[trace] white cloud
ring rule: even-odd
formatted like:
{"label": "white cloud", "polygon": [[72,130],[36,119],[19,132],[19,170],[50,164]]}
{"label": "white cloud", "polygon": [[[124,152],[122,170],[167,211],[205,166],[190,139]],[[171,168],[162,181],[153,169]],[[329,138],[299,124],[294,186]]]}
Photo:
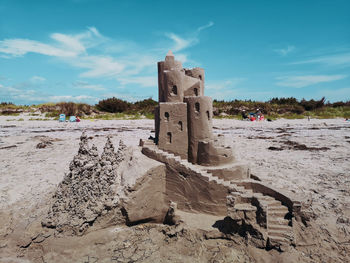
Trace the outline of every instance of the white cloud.
{"label": "white cloud", "polygon": [[6,93],[9,95],[13,93],[17,93],[21,91],[20,90],[12,87],[10,86],[5,86],[0,84],[0,94],[5,95],[6,95]]}
{"label": "white cloud", "polygon": [[214,99],[221,100],[230,100],[238,96],[239,92],[237,86],[241,83],[247,79],[244,78],[233,78],[229,79],[220,81],[207,82],[206,85],[205,91],[207,91],[207,94],[214,98]]}
{"label": "white cloud", "polygon": [[324,90],[320,91],[320,96],[324,96],[328,99],[332,101],[350,101],[350,87],[348,87],[346,88],[335,89],[329,90]]}
{"label": "white cloud", "polygon": [[123,85],[132,84],[138,84],[143,87],[156,87],[157,85],[157,77],[153,76],[143,76],[139,77],[121,78],[119,78],[119,82]]}
{"label": "white cloud", "polygon": [[201,26],[195,31],[191,33],[189,37],[185,38],[186,37],[182,37],[174,33],[166,33],[166,36],[174,42],[172,47],[170,48],[173,52],[177,52],[185,49],[199,43],[199,33],[203,30],[213,26],[214,24],[213,22],[209,22],[207,25]]}
{"label": "white cloud", "polygon": [[42,82],[46,81],[47,80],[43,77],[39,76],[34,76],[30,78],[30,81],[35,83]]}
{"label": "white cloud", "polygon": [[59,96],[50,96],[46,99],[49,101],[52,102],[61,102],[68,101],[77,102],[94,101],[98,101],[98,98],[92,96],[84,95],[75,96],[67,95],[61,95]]}
{"label": "white cloud", "polygon": [[192,45],[196,43],[198,40],[195,38],[191,38],[185,39],[173,33],[169,33],[165,35],[167,36],[167,37],[174,41],[174,45],[171,48],[171,50],[175,52],[180,51],[187,48]]}
{"label": "white cloud", "polygon": [[347,53],[336,54],[320,56],[291,63],[292,64],[313,64],[315,63],[320,64],[324,64],[330,66],[350,66],[350,52],[345,52]]}
{"label": "white cloud", "polygon": [[203,30],[213,26],[214,24],[214,22],[210,21],[209,23],[205,25],[198,28],[197,31],[198,32],[202,31]]}
{"label": "white cloud", "polygon": [[[141,45],[129,40],[112,40],[104,36],[94,27],[89,27],[84,31],[73,34],[69,34],[58,32],[52,33],[47,41],[41,41],[17,38],[0,40],[0,57],[5,57],[8,59],[24,56],[30,53],[53,57],[58,61],[80,70],[78,77],[85,78],[92,78],[111,79],[124,86],[131,85],[138,85],[142,87],[157,87],[156,68],[156,62],[165,55],[171,45],[176,53],[176,58],[184,63],[189,61],[189,53],[185,54],[180,52],[194,45],[199,43],[199,33],[215,24],[212,21],[207,24],[198,28],[189,35],[184,36],[173,33],[165,34],[171,41],[169,45],[169,40],[159,48],[147,49]],[[19,90],[12,90],[12,98],[27,97],[29,101],[39,101],[45,96],[44,100],[52,99],[56,101],[60,99],[74,100],[79,99],[84,99],[83,97],[61,96],[50,96],[51,94],[36,94],[32,97],[24,91],[33,88],[36,90],[45,88],[41,84],[46,80],[41,76],[34,76],[29,80],[7,88],[8,90],[18,88]],[[98,84],[82,83],[72,83],[77,88],[95,91],[105,90],[103,86]],[[126,94],[127,99],[143,98]],[[91,100],[94,98],[85,97],[85,99]],[[129,92],[126,88],[123,92]]]}
{"label": "white cloud", "polygon": [[103,38],[103,37],[98,30],[94,27],[88,27],[89,31],[95,35],[95,36]]}
{"label": "white cloud", "polygon": [[76,96],[68,95],[57,95],[43,94],[42,92],[32,89],[28,89],[18,84],[18,87],[6,86],[0,84],[0,97],[4,100],[9,102],[13,102],[17,103],[19,101],[25,101],[25,103],[29,103],[52,102],[70,101],[77,102],[86,102],[93,103],[98,102],[99,98],[87,95],[80,95]]}
{"label": "white cloud", "polygon": [[[23,56],[29,53],[35,53],[49,56],[53,56],[66,63],[76,68],[85,70],[79,74],[81,78],[113,78],[118,79],[121,75],[126,76],[130,76],[138,74],[148,68],[153,68],[157,60],[157,56],[151,52],[148,54],[139,54],[135,52],[136,47],[132,52],[124,53],[116,58],[109,55],[101,54],[108,49],[108,45],[114,45],[114,43],[107,38],[101,35],[95,27],[90,27],[85,32],[73,35],[58,33],[51,34],[52,43],[43,43],[38,41],[25,39],[6,39],[0,42],[0,55],[6,55],[7,58],[14,57]],[[103,50],[96,49],[99,45],[103,45]],[[128,45],[126,41],[123,45]],[[88,51],[92,48],[92,52]]]}
{"label": "white cloud", "polygon": [[301,88],[313,85],[320,83],[329,82],[343,79],[347,77],[346,75],[308,75],[304,76],[289,76],[279,77],[275,79],[279,80],[276,84],[276,85],[286,87]]}
{"label": "white cloud", "polygon": [[51,35],[51,38],[62,44],[63,47],[68,49],[77,54],[85,53],[86,50],[84,46],[81,42],[79,37],[75,36],[72,36],[59,33],[55,33]]}
{"label": "white cloud", "polygon": [[281,49],[275,49],[274,51],[280,55],[283,56],[285,56],[290,53],[294,51],[295,50],[295,46],[289,45],[285,48]]}
{"label": "white cloud", "polygon": [[107,56],[83,56],[76,60],[70,60],[69,63],[73,66],[78,68],[89,69],[79,75],[82,77],[90,78],[107,77],[114,77],[123,72],[125,65],[116,61],[116,60],[111,57]]}
{"label": "white cloud", "polygon": [[244,78],[233,78],[229,79],[220,81],[209,82],[205,85],[207,86],[206,89],[210,90],[214,90],[218,91],[226,89],[232,89],[236,87],[237,87],[238,84],[247,79]]}
{"label": "white cloud", "polygon": [[4,53],[6,57],[13,56],[17,57],[22,56],[28,53],[36,53],[49,56],[60,57],[60,58],[75,57],[86,52],[86,47],[91,47],[98,43],[105,40],[104,39],[95,27],[89,27],[88,30],[80,34],[72,35],[57,33],[50,34],[50,38],[55,41],[52,43],[43,43],[38,41],[26,39],[7,39],[0,41],[0,53]]}
{"label": "white cloud", "polygon": [[[28,53],[36,53],[49,56],[62,57],[73,57],[77,55],[74,51],[67,49],[63,49],[46,44],[37,41],[25,39],[6,39],[0,42],[0,52],[9,55],[17,57],[22,56]],[[8,58],[11,56],[7,56]]]}
{"label": "white cloud", "polygon": [[77,81],[72,84],[76,87],[76,88],[89,90],[100,91],[105,90],[105,89],[102,85],[98,84],[90,84],[87,82],[81,81]]}
{"label": "white cloud", "polygon": [[188,58],[188,56],[186,54],[178,53],[176,55],[176,60],[181,61],[183,63],[185,63],[189,61]]}

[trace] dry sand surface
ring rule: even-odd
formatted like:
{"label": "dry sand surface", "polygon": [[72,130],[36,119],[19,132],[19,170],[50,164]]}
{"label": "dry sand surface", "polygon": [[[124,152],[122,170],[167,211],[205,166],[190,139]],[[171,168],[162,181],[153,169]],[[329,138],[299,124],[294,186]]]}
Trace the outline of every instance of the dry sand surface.
{"label": "dry sand surface", "polygon": [[235,120],[214,120],[214,133],[224,133],[227,142],[233,145],[237,155],[249,162],[252,174],[276,188],[288,190],[304,200],[304,208],[310,220],[295,245],[283,253],[272,250],[268,251],[254,247],[242,237],[238,236],[236,240],[206,239],[201,231],[190,225],[176,228],[170,226],[146,224],[130,227],[118,226],[92,231],[81,237],[71,236],[60,236],[48,231],[46,236],[23,241],[23,234],[31,228],[40,228],[37,223],[47,212],[48,203],[58,184],[68,171],[69,163],[77,152],[81,133],[85,129],[91,143],[96,145],[101,154],[107,135],[111,135],[116,146],[121,138],[128,145],[137,145],[140,138],[147,139],[153,131],[154,124],[153,120],[107,121],[83,121],[79,123],[59,123],[55,121],[6,121],[7,117],[0,117],[0,262],[350,262],[350,123],[341,119],[323,120],[281,120],[255,123]]}

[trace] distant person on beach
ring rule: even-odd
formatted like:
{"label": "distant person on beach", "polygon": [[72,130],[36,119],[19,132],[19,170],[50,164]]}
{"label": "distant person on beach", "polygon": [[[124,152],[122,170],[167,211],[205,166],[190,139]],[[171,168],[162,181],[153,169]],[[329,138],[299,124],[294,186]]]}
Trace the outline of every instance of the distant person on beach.
{"label": "distant person on beach", "polygon": [[242,110],[242,114],[241,112],[242,118],[244,120],[249,119],[249,117],[247,115],[245,110]]}

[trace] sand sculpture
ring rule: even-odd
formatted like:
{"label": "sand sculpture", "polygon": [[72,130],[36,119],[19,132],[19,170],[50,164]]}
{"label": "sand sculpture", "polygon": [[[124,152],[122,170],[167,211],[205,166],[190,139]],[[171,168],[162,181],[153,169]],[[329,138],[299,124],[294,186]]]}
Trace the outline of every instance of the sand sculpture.
{"label": "sand sculpture", "polygon": [[231,163],[233,162],[232,148],[220,145],[220,141],[214,137],[212,130],[212,116],[213,112],[212,101],[210,97],[204,96],[204,84],[205,78],[204,69],[200,68],[188,69],[183,69],[181,63],[175,60],[174,56],[170,50],[164,61],[158,62],[159,105],[156,110],[155,118],[156,140],[158,147],[163,150],[173,153],[186,159],[195,164],[210,166]]}
{"label": "sand sculpture", "polygon": [[163,223],[173,225],[186,224],[186,215],[195,215],[198,221],[206,220],[213,217],[221,219],[210,222],[209,227],[215,226],[217,230],[207,232],[206,237],[233,239],[236,233],[250,238],[253,244],[259,247],[273,247],[281,250],[294,242],[294,226],[300,218],[301,203],[287,194],[276,190],[256,179],[252,179],[247,165],[235,157],[231,147],[224,144],[224,136],[214,134],[212,130],[212,103],[211,98],[204,96],[204,70],[200,68],[183,69],[181,63],[176,60],[170,51],[164,61],[158,62],[159,102],[155,116],[155,137],[151,140],[140,140],[140,147],[127,147],[120,141],[117,153],[109,137],[101,157],[95,146],[89,147],[87,136],[83,133],[78,153],[70,164],[70,171],[61,183],[53,197],[52,204],[47,217],[42,221],[42,225],[63,232],[67,231],[74,234],[84,234],[88,228],[104,228],[111,225],[120,224],[133,225],[146,222]]}
{"label": "sand sculpture", "polygon": [[272,188],[261,182],[251,178],[248,166],[234,157],[231,147],[224,145],[224,135],[214,135],[212,129],[212,101],[210,97],[204,96],[205,78],[204,69],[200,68],[186,69],[182,68],[181,62],[175,60],[174,56],[170,50],[164,61],[158,62],[158,72],[159,104],[155,112],[155,140],[141,141],[142,151],[145,155],[166,165],[166,200],[171,203],[171,214],[175,215],[174,206],[180,211],[224,216],[225,220],[221,230],[226,235],[231,232],[254,230],[257,245],[263,247],[267,246],[280,248],[293,242],[293,220],[299,217],[301,205],[299,201],[287,194]]}

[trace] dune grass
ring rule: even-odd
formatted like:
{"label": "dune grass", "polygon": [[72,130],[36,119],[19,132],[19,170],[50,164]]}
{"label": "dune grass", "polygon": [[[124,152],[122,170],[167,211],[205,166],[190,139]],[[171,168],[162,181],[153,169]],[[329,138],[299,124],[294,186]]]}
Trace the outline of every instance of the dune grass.
{"label": "dune grass", "polygon": [[[26,105],[16,105],[12,103],[0,102],[0,115],[11,116],[18,116],[22,113],[29,113],[29,116],[38,116],[43,113],[46,119],[58,119],[59,114],[63,113],[67,116],[78,116],[84,119],[121,120],[154,119],[154,110],[158,103],[151,98],[132,103],[115,98],[111,98],[100,101],[97,105],[91,105],[83,103],[66,102],[52,103],[44,103],[30,106]],[[342,102],[326,103],[324,97],[320,100],[298,100],[292,97],[290,98],[274,98],[266,102],[253,101],[249,100],[244,101],[240,100],[224,101],[213,100],[213,118],[218,119],[234,119],[241,120],[243,109],[247,113],[254,112],[258,109],[264,114],[265,118],[273,120],[281,118],[290,119],[302,119],[307,117],[320,119],[337,118],[350,118],[350,101]]]}

